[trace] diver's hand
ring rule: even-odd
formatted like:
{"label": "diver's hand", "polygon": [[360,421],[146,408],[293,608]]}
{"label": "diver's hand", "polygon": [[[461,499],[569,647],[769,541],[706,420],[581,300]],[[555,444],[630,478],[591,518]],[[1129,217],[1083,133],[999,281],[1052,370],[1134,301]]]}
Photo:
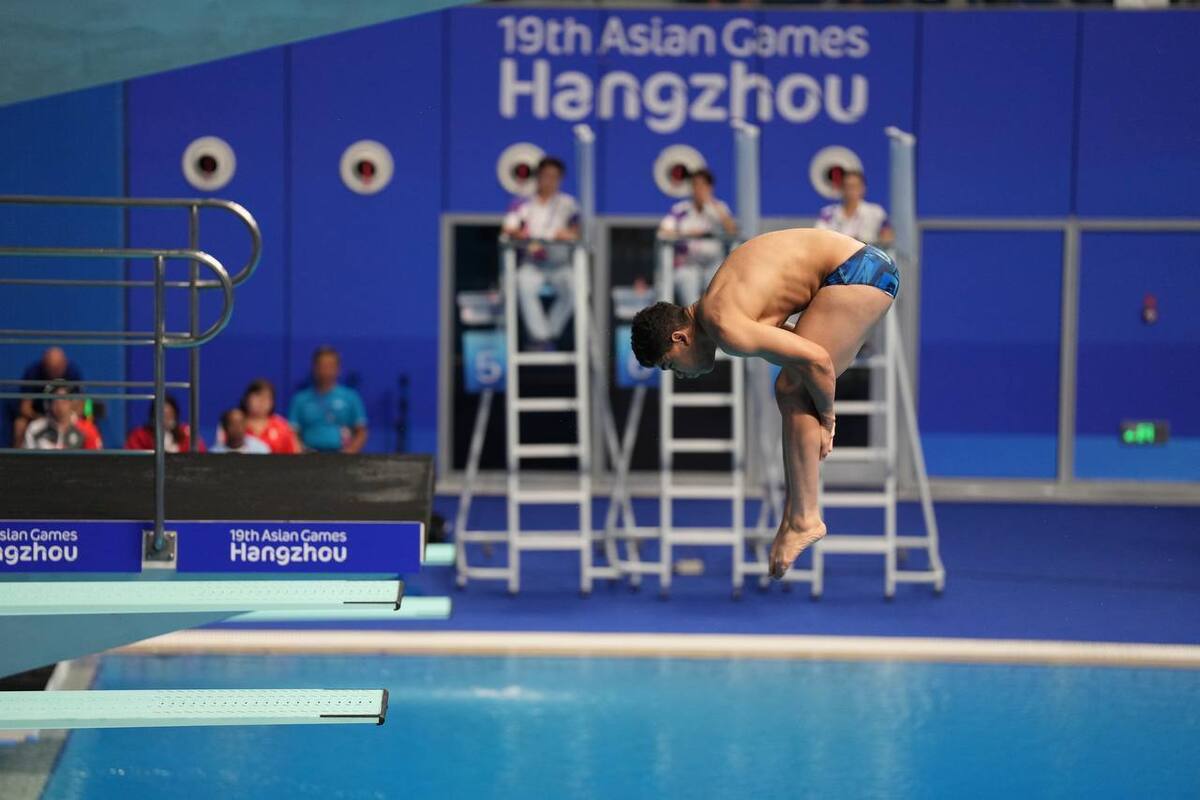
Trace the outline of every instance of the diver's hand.
{"label": "diver's hand", "polygon": [[831,418],[827,421],[822,421],[821,428],[821,444],[819,456],[821,460],[825,459],[830,453],[833,447],[833,442],[836,424],[836,420]]}

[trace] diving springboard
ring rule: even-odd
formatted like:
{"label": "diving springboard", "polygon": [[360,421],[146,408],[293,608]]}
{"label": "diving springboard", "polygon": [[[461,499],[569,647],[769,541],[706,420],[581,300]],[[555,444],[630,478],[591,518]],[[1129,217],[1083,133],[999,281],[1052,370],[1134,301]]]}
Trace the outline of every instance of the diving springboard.
{"label": "diving springboard", "polygon": [[365,605],[352,608],[343,608],[312,611],[283,610],[265,611],[254,611],[237,615],[226,620],[221,624],[233,624],[241,626],[251,626],[259,624],[335,622],[362,622],[449,619],[453,604],[449,597],[427,596],[412,596],[404,599],[402,606],[397,610]]}
{"label": "diving springboard", "polygon": [[244,725],[335,724],[384,724],[389,696],[386,690],[293,690],[289,689],[239,690],[216,689],[209,690],[0,691],[0,730],[30,730],[96,728]]}
{"label": "diving springboard", "polygon": [[404,584],[397,580],[320,580],[202,581],[164,580],[160,581],[94,581],[0,582],[0,616],[127,614],[151,614],[205,612],[347,612],[367,608],[394,613],[400,608]]}

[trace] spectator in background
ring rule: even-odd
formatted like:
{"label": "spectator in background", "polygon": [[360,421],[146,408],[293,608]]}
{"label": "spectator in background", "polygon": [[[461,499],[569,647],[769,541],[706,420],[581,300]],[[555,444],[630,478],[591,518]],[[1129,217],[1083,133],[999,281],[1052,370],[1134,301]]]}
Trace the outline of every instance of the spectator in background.
{"label": "spectator in background", "polygon": [[358,392],[338,383],[340,372],[340,355],[331,346],[320,346],[314,353],[312,359],[312,386],[299,392],[293,397],[289,412],[289,418],[305,449],[310,451],[359,453],[367,439],[367,422],[364,405]]}
{"label": "spectator in background", "polygon": [[864,243],[886,247],[894,241],[894,234],[886,212],[881,205],[865,201],[866,187],[865,178],[862,172],[852,170],[844,172],[842,180],[842,203],[828,205],[822,208],[815,227],[832,230],[847,235]]}
{"label": "spectator in background", "polygon": [[[177,401],[169,394],[164,400],[164,450],[171,453],[186,452],[190,450],[191,434],[189,424],[179,422],[179,411]],[[155,421],[154,404],[150,403],[148,423],[131,431],[126,439],[125,448],[132,450],[153,450],[155,446]],[[201,453],[206,450],[204,442],[201,438],[197,443],[197,448]]]}
{"label": "spectator in background", "polygon": [[212,453],[230,453],[269,454],[271,450],[266,443],[254,436],[247,433],[246,418],[241,409],[235,407],[224,412],[220,418],[221,440],[214,444]]}
{"label": "spectator in background", "polygon": [[47,414],[31,420],[24,430],[24,447],[28,449],[46,450],[81,449],[96,449],[99,440],[90,441],[78,424],[72,387],[60,385],[53,388],[47,406]]}
{"label": "spectator in background", "polygon": [[[45,393],[50,394],[52,384],[58,381],[74,382],[76,386],[81,379],[81,374],[76,365],[69,360],[63,350],[58,347],[49,347],[44,352],[40,360],[29,365],[22,375],[21,381],[35,381],[43,383]],[[24,440],[27,426],[34,420],[48,413],[48,399],[23,398],[12,405],[13,419],[13,441],[15,446],[19,446]],[[23,384],[18,387],[21,392],[38,391],[40,387],[32,384]]]}
{"label": "spectator in background", "polygon": [[[547,155],[536,167],[536,192],[532,197],[515,199],[502,223],[502,234],[518,240],[536,239],[564,243],[560,245],[532,243],[520,251],[517,284],[520,312],[527,333],[532,340],[532,349],[545,350],[553,349],[553,342],[560,337],[572,315],[574,298],[570,243],[579,238],[579,210],[574,197],[558,191],[566,168],[561,160]],[[543,308],[541,294],[547,284],[554,290],[554,300],[548,312]]]}
{"label": "spectator in background", "polygon": [[[726,204],[713,196],[715,179],[708,169],[698,169],[690,175],[691,198],[674,204],[659,226],[659,235],[665,239],[681,237],[710,236],[715,237],[736,235],[737,227]],[[724,243],[715,239],[692,239],[678,242],[676,248],[674,283],[678,302],[686,306],[696,302],[727,254]]]}
{"label": "spectator in background", "polygon": [[267,445],[272,454],[293,454],[301,452],[301,446],[295,431],[283,416],[275,413],[275,388],[267,379],[256,379],[249,384],[244,393],[239,406],[244,415],[247,432]]}

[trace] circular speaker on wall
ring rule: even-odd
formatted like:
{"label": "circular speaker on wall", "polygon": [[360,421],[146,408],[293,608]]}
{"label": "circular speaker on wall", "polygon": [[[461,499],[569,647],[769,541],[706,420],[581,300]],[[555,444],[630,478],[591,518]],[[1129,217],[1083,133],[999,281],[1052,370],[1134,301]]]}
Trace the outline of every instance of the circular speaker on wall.
{"label": "circular speaker on wall", "polygon": [[236,168],[236,158],[233,150],[227,142],[217,136],[203,136],[194,140],[186,147],[182,157],[182,170],[185,178],[192,187],[202,191],[215,191],[227,185],[235,174]]}
{"label": "circular speaker on wall", "polygon": [[862,171],[862,162],[856,153],[844,146],[834,145],[822,149],[815,154],[810,164],[809,177],[814,190],[823,197],[830,199],[839,199],[841,195],[842,178],[847,171]]}
{"label": "circular speaker on wall", "polygon": [[500,184],[510,194],[525,197],[532,196],[536,189],[536,166],[545,155],[543,150],[534,144],[519,141],[509,146],[502,151],[496,165],[497,177]]}
{"label": "circular speaker on wall", "polygon": [[661,151],[653,164],[653,175],[656,186],[665,194],[674,198],[684,198],[690,195],[689,179],[692,172],[707,166],[703,155],[692,146],[676,144],[668,146]]}
{"label": "circular speaker on wall", "polygon": [[382,143],[372,140],[359,140],[346,148],[342,155],[339,167],[343,183],[353,192],[364,195],[376,194],[388,185],[394,174],[394,163],[391,153]]}

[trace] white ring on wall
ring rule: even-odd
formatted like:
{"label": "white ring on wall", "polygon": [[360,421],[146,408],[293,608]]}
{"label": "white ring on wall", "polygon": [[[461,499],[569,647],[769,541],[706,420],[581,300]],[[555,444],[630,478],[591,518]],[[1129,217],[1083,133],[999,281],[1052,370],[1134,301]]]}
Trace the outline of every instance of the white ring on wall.
{"label": "white ring on wall", "polygon": [[842,198],[841,187],[832,182],[829,172],[835,168],[839,168],[843,171],[862,171],[862,162],[855,152],[844,146],[834,145],[823,148],[817,152],[810,163],[809,174],[810,181],[815,191],[823,197],[834,200]]}
{"label": "white ring on wall", "polygon": [[378,141],[365,139],[352,143],[342,154],[339,167],[341,178],[346,187],[357,194],[368,195],[378,193],[390,183],[394,173],[394,162],[391,154],[387,147]]}
{"label": "white ring on wall", "polygon": [[529,142],[517,142],[504,149],[497,160],[496,172],[499,183],[509,194],[524,197],[531,197],[536,192],[536,167],[545,154],[541,148]]}
{"label": "white ring on wall", "polygon": [[704,156],[696,149],[688,145],[676,144],[664,148],[655,160],[653,167],[653,176],[656,186],[667,196],[675,198],[684,198],[690,196],[690,173],[707,166]]}
{"label": "white ring on wall", "polygon": [[221,189],[230,182],[236,171],[236,157],[232,148],[225,140],[215,136],[203,136],[194,140],[185,148],[181,162],[183,175],[191,186],[202,191],[213,191]]}

